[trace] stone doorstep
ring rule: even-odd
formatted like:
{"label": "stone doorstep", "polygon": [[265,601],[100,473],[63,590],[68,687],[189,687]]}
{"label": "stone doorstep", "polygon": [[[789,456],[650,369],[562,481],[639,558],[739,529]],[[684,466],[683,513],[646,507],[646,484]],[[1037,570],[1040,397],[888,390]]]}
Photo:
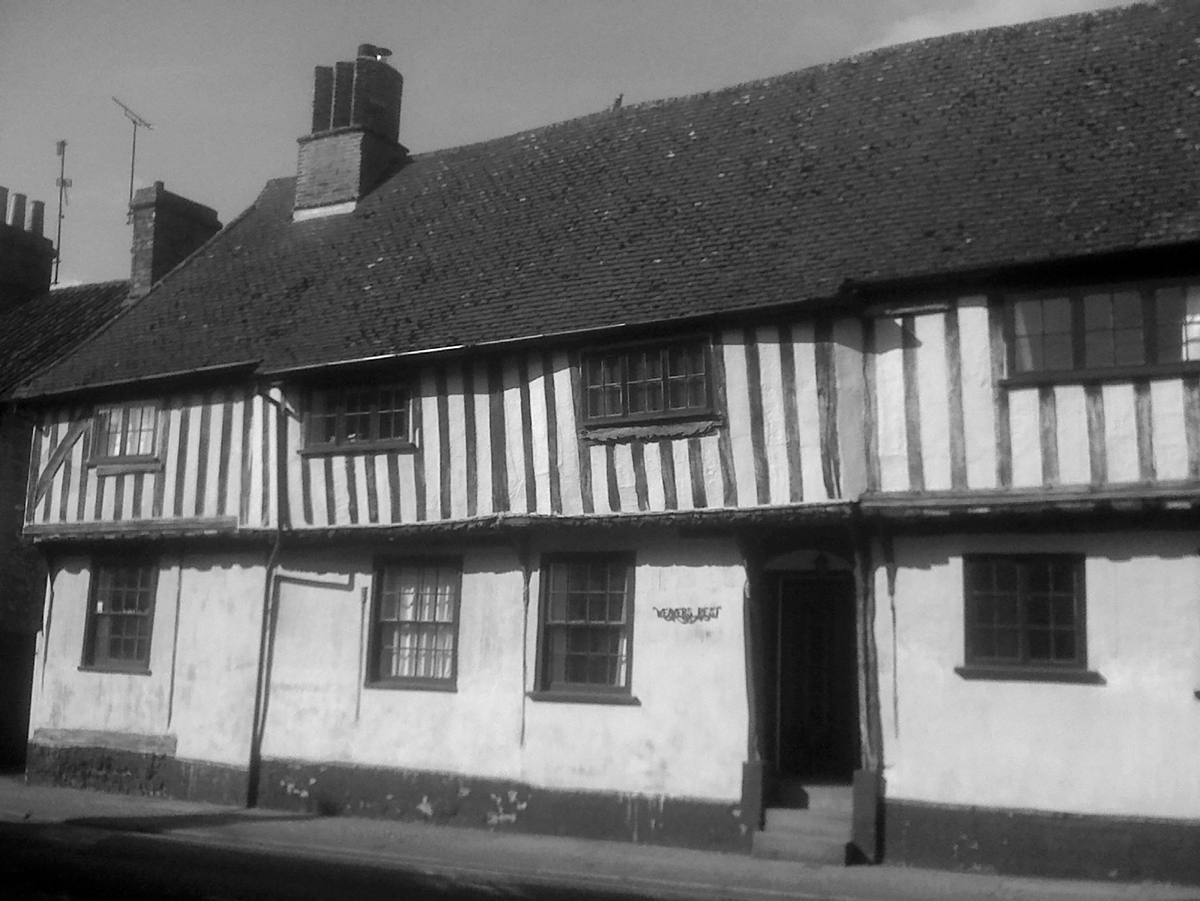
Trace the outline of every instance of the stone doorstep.
{"label": "stone doorstep", "polygon": [[806,784],[797,779],[786,779],[777,787],[774,806],[785,808],[837,810],[848,814],[852,811],[853,797],[853,787],[849,784]]}
{"label": "stone doorstep", "polygon": [[788,808],[768,808],[765,812],[765,826],[763,831],[769,833],[802,835],[809,836],[826,836],[848,841],[851,835],[852,821],[850,814],[837,811],[792,809]]}
{"label": "stone doorstep", "polygon": [[836,839],[828,836],[816,836],[804,835],[788,832],[759,832],[754,835],[751,854],[755,858],[805,863],[843,866],[847,864],[847,838]]}

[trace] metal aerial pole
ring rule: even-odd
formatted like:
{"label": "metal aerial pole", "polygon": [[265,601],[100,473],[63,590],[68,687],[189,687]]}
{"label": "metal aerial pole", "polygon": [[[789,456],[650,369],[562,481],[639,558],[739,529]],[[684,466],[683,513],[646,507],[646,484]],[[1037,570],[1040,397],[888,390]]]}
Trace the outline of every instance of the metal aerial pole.
{"label": "metal aerial pole", "polygon": [[66,196],[66,189],[72,186],[72,180],[65,177],[65,153],[67,141],[63,139],[57,142],[56,147],[57,154],[60,158],[60,175],[56,181],[58,189],[58,211],[56,235],[53,284],[58,284],[59,278],[59,268],[61,260],[61,246],[62,224],[64,217],[63,208],[67,201]]}
{"label": "metal aerial pole", "polygon": [[132,202],[134,190],[134,177],[136,158],[136,141],[138,128],[142,127],[152,130],[154,126],[132,110],[125,104],[113,95],[112,100],[122,108],[127,118],[131,121],[133,130],[129,191],[129,202]]}

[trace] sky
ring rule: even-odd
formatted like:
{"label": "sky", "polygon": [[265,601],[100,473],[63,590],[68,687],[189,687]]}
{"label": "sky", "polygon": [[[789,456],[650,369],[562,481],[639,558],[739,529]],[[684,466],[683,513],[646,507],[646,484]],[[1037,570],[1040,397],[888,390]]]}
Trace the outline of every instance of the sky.
{"label": "sky", "polygon": [[391,63],[404,75],[400,141],[415,153],[476,142],[607,109],[620,94],[625,105],[721,88],[924,37],[1121,5],[1129,0],[0,0],[0,185],[46,202],[46,235],[53,240],[58,203],[56,142],[64,138],[66,175],[72,182],[63,211],[59,282],[63,285],[128,277],[131,233],[127,220],[133,126],[113,96],[154,126],[138,131],[134,188],[162,181],[167,189],[212,207],[226,224],[253,202],[267,179],[295,174],[298,137],[310,130],[313,67],[352,59],[360,42],[392,49]]}

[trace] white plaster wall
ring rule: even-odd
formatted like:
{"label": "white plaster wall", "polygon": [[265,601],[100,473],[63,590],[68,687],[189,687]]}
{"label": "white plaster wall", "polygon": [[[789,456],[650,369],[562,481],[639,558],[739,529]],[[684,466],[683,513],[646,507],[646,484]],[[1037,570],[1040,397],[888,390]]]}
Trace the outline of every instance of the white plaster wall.
{"label": "white plaster wall", "polygon": [[63,559],[55,572],[48,624],[38,642],[30,735],[43,728],[175,736],[178,757],[208,762],[247,766],[258,654],[258,638],[263,586],[263,557],[255,553],[211,558],[195,554],[160,558],[153,629],[150,640],[150,673],[138,674],[81,670],[88,592],[90,559],[83,557]]}
{"label": "white plaster wall", "polygon": [[31,735],[39,728],[93,730],[145,734],[165,734],[170,684],[171,638],[174,627],[174,598],[178,572],[165,567],[159,571],[148,675],[80,670],[83,653],[89,590],[89,560],[85,557],[61,558],[53,575],[47,614],[50,627],[39,634],[30,724]]}
{"label": "white plaster wall", "polygon": [[415,556],[462,554],[464,565],[460,611],[457,692],[363,687],[373,562],[370,554],[354,553],[284,557],[279,588],[279,606],[263,754],[272,757],[466,773],[481,776],[514,777],[518,771],[521,687],[522,574],[514,551],[506,547],[461,551],[436,547]]}
{"label": "white plaster wall", "polygon": [[[740,798],[742,763],[746,760],[748,720],[744,660],[743,595],[746,571],[732,542],[713,540],[658,540],[638,547],[635,576],[634,643],[631,688],[641,706],[618,706],[535,702],[529,704],[523,779],[552,787],[637,792],[731,800]],[[717,620],[687,625],[660,620],[653,607],[721,607]]]}
{"label": "white plaster wall", "polygon": [[[887,793],[892,798],[952,804],[1130,816],[1200,818],[1200,770],[1195,765],[1195,749],[1200,747],[1200,702],[1192,694],[1200,685],[1200,535],[1146,532],[1059,536],[954,536],[897,539],[895,597],[889,598],[885,569],[876,570],[877,625]],[[963,553],[1058,552],[1086,554],[1088,667],[1104,677],[1102,685],[964,680],[953,671],[963,663]]]}
{"label": "white plaster wall", "polygon": [[[537,662],[538,566],[542,551],[611,549],[629,551],[633,546],[578,538],[574,544],[533,549],[528,619],[524,613],[522,569],[514,548],[502,545],[430,549],[429,553],[461,554],[464,562],[460,616],[457,691],[448,692],[362,687],[373,559],[363,553],[285,558],[263,756],[460,773],[474,776],[518,779],[544,787],[650,793],[726,800],[738,798],[746,747],[747,713],[743,655],[742,604],[744,569],[732,543],[658,539],[637,551],[632,689],[641,706],[538,702],[525,697],[525,687],[533,688]],[[718,620],[684,626],[658,619],[652,607],[721,606]]]}
{"label": "white plaster wall", "polygon": [[[183,560],[174,689],[169,730],[178,736],[178,757],[248,767],[260,642],[266,553],[223,554],[213,555],[188,554]],[[159,596],[162,604],[174,604],[177,599]]]}
{"label": "white plaster wall", "polygon": [[261,555],[207,556],[193,555],[160,558],[148,675],[81,670],[89,584],[88,557],[62,559],[54,579],[48,627],[39,637],[30,728],[31,735],[39,728],[176,736],[178,757],[246,767],[253,707],[264,565]]}

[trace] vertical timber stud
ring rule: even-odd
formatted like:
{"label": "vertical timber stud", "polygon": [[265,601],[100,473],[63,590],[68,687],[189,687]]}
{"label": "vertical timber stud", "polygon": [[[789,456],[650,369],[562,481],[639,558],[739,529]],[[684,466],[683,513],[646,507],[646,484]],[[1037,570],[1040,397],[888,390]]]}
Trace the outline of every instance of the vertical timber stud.
{"label": "vertical timber stud", "polygon": [[857,516],[850,523],[855,556],[856,622],[859,704],[859,721],[862,755],[862,768],[854,772],[852,843],[861,859],[871,863],[878,863],[882,856],[882,782],[883,758],[877,649],[875,639],[875,612],[874,569],[869,532],[861,518]]}
{"label": "vertical timber stud", "polygon": [[761,752],[763,713],[761,704],[765,696],[764,688],[765,682],[762,640],[762,618],[760,606],[763,596],[763,563],[758,536],[740,532],[737,539],[745,573],[743,608],[744,673],[747,702],[747,759],[743,766],[742,782],[741,815],[745,841],[748,845],[753,839],[753,833],[762,830],[764,813],[765,770]]}

